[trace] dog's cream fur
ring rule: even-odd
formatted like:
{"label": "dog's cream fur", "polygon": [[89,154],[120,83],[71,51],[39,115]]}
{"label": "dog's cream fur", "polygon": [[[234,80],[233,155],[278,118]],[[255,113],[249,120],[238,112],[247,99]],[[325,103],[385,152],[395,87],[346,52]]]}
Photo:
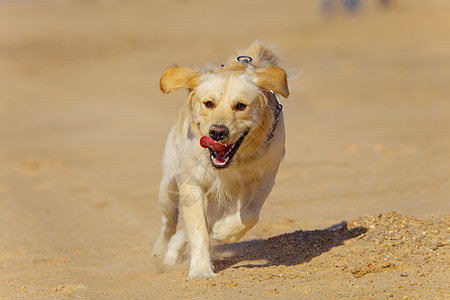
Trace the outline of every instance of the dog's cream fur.
{"label": "dog's cream fur", "polygon": [[[289,93],[285,72],[277,66],[277,58],[270,48],[256,41],[244,54],[254,58],[251,63],[240,62],[231,60],[219,69],[206,68],[202,70],[191,69],[176,66],[170,68],[163,74],[160,84],[161,90],[165,93],[186,88],[189,92],[185,106],[180,115],[178,121],[169,133],[163,160],[163,173],[159,195],[159,203],[163,213],[161,231],[152,252],[157,256],[164,256],[164,264],[174,264],[180,257],[187,241],[191,257],[189,277],[205,277],[214,276],[209,250],[209,237],[222,242],[236,242],[257,223],[262,205],[272,189],[279,166],[284,154],[284,145],[285,139],[283,115],[281,111],[273,139],[268,143],[268,136],[273,129],[276,116],[274,112],[275,100],[271,92],[287,97]],[[229,128],[229,135],[223,144],[233,144],[248,130],[248,134],[234,156],[230,165],[223,169],[216,169],[210,161],[210,151],[199,146],[200,137],[209,135],[209,127],[214,124],[221,124]],[[177,231],[178,216],[180,210],[186,227]],[[236,109],[238,102],[247,106],[242,110]],[[206,102],[211,102],[214,107],[207,107]]]}

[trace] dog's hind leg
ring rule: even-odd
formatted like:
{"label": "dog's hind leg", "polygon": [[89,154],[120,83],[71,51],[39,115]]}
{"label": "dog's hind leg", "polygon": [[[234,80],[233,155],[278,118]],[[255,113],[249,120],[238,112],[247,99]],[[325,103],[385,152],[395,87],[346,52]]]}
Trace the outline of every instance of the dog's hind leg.
{"label": "dog's hind leg", "polygon": [[180,256],[182,256],[184,252],[187,241],[186,232],[185,228],[182,229],[177,231],[175,235],[172,236],[169,242],[167,249],[166,255],[165,255],[163,263],[167,265],[173,265],[179,261],[180,261]]}
{"label": "dog's hind leg", "polygon": [[159,204],[163,213],[162,220],[161,230],[159,236],[154,245],[152,253],[153,255],[158,257],[163,256],[167,249],[169,242],[172,237],[176,232],[177,227],[179,210],[178,209],[178,197],[179,199],[177,183],[173,180],[167,182],[163,180],[161,183],[159,193]]}

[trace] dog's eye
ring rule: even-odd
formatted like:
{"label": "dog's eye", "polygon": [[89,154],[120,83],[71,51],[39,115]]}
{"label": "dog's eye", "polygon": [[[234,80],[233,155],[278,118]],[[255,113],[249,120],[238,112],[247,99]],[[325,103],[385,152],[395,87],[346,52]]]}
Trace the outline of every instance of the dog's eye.
{"label": "dog's eye", "polygon": [[242,111],[246,109],[247,105],[243,103],[238,103],[237,105],[236,103],[235,110],[240,111]]}
{"label": "dog's eye", "polygon": [[214,108],[214,103],[211,101],[206,101],[204,102],[203,103],[206,108]]}

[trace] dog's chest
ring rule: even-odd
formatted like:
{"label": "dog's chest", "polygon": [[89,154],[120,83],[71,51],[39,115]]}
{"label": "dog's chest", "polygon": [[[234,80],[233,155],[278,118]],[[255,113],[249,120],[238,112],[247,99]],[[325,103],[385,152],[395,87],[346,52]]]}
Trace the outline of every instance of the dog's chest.
{"label": "dog's chest", "polygon": [[244,180],[239,172],[234,172],[231,170],[225,170],[230,172],[216,171],[212,174],[208,174],[214,176],[206,176],[209,178],[205,178],[204,187],[206,195],[208,202],[212,202],[220,205],[224,205],[228,206],[234,202],[242,194],[244,187]]}

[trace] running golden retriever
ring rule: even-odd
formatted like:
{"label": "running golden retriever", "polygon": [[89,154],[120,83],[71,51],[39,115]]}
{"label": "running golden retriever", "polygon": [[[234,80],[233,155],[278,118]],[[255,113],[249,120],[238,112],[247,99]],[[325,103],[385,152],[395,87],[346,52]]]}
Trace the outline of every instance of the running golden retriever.
{"label": "running golden retriever", "polygon": [[[229,61],[218,69],[207,67],[203,70],[193,69],[176,66],[169,68],[163,75],[160,82],[162,92],[169,93],[175,90],[185,89],[189,92],[185,106],[182,110],[178,120],[169,134],[163,159],[163,173],[159,194],[159,203],[163,214],[161,231],[153,250],[154,256],[164,256],[164,264],[175,264],[182,255],[187,241],[190,249],[190,266],[189,277],[205,277],[214,276],[209,249],[210,238],[227,243],[237,241],[257,223],[262,205],[272,189],[279,166],[284,155],[285,133],[282,108],[277,99],[276,94],[287,98],[289,94],[286,72],[277,66],[278,59],[271,48],[259,42],[255,42],[241,57]],[[177,230],[178,216],[180,210],[184,221],[184,228]]]}

